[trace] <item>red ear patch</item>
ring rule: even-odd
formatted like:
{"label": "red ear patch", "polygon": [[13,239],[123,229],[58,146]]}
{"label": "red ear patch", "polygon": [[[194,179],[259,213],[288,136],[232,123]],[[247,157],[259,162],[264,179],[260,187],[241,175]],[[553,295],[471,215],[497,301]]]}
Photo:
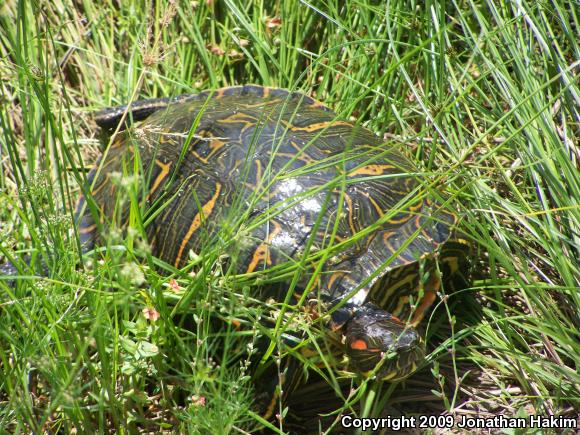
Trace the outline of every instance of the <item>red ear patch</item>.
{"label": "red ear patch", "polygon": [[364,340],[360,339],[358,339],[352,342],[351,342],[350,346],[352,349],[359,350],[365,350],[368,348],[367,344]]}

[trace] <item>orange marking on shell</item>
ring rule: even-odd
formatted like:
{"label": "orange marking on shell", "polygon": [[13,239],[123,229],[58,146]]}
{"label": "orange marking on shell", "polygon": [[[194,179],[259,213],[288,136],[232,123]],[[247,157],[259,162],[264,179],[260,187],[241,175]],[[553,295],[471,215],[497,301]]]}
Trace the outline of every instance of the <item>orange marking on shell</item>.
{"label": "orange marking on shell", "polygon": [[421,201],[417,201],[419,202],[415,205],[411,205],[409,208],[409,209],[411,212],[415,212],[419,210],[423,207],[424,203],[422,200]]}
{"label": "orange marking on shell", "polygon": [[366,193],[363,194],[369,199],[369,200],[376,210],[380,217],[382,217],[384,213],[380,206],[370,194]]}
{"label": "orange marking on shell", "polygon": [[348,210],[348,218],[349,226],[353,235],[357,233],[356,229],[354,225],[353,214],[353,203],[351,197],[346,193],[344,193],[344,200],[346,201]]}
{"label": "orange marking on shell", "polygon": [[390,218],[389,219],[388,221],[390,224],[397,223],[395,224],[404,223],[410,220],[412,216],[411,213],[402,213],[402,217],[398,219],[395,219],[394,216]]}
{"label": "orange marking on shell", "polygon": [[312,292],[316,289],[320,287],[321,277],[320,275],[317,275],[315,278],[305,290],[308,293]]}
{"label": "orange marking on shell", "polygon": [[212,138],[210,143],[210,147],[212,150],[209,157],[211,157],[211,156],[225,145],[228,143],[217,138]]}
{"label": "orange marking on shell", "polygon": [[221,184],[216,182],[216,190],[214,194],[210,200],[202,206],[202,210],[198,213],[195,216],[183,240],[180,245],[176,259],[174,265],[178,268],[184,250],[193,234],[200,226],[203,219],[207,218],[212,212],[215,205],[217,199],[221,191]]}
{"label": "orange marking on shell", "polygon": [[[389,219],[389,223],[404,223],[408,221],[413,217],[413,213],[417,212],[419,210],[423,207],[423,201],[419,201],[414,205],[409,206],[409,211],[407,212],[402,213],[402,217],[396,220],[393,216]],[[415,218],[419,220],[417,220],[417,228],[421,227],[420,226],[420,221],[421,215],[419,215]]]}
{"label": "orange marking on shell", "polygon": [[394,247],[391,244],[389,240],[391,237],[395,235],[395,233],[391,231],[387,231],[389,232],[384,232],[382,236],[383,240],[383,242],[390,250],[395,251]]}
{"label": "orange marking on shell", "polygon": [[256,268],[260,262],[264,261],[267,265],[271,265],[271,258],[268,246],[276,236],[280,233],[282,229],[280,224],[273,220],[274,228],[269,235],[266,242],[260,244],[256,249],[252,257],[252,260],[248,266],[246,273],[252,273]]}
{"label": "orange marking on shell", "polygon": [[203,157],[196,152],[194,151],[192,151],[192,153],[196,158],[202,162],[202,163],[207,164],[209,163],[208,159]]}
{"label": "orange marking on shell", "polygon": [[307,164],[311,164],[315,162],[313,158],[304,153],[301,154],[301,155],[289,153],[278,152],[274,154],[277,157],[286,157],[292,160],[298,160],[303,162]]}
{"label": "orange marking on shell", "polygon": [[[417,215],[415,218],[415,227],[417,228],[421,228],[421,221],[422,217],[421,215]],[[425,229],[421,230],[424,231],[424,230]]]}
{"label": "orange marking on shell", "polygon": [[219,121],[221,123],[242,123],[248,125],[255,125],[259,120],[255,117],[243,112],[237,112]]}
{"label": "orange marking on shell", "polygon": [[209,163],[209,160],[223,147],[229,143],[224,141],[217,137],[215,137],[210,133],[206,131],[199,131],[198,134],[202,138],[201,140],[209,139],[209,147],[211,150],[207,156],[208,157],[203,157],[193,149],[192,154],[199,160],[205,164]]}
{"label": "orange marking on shell", "polygon": [[292,131],[312,132],[323,129],[328,127],[341,126],[347,126],[351,127],[354,126],[350,123],[345,121],[326,121],[312,124],[308,126],[304,127],[297,127],[288,122],[282,120],[281,122],[288,128]]}
{"label": "orange marking on shell", "polygon": [[349,177],[360,175],[368,175],[373,176],[382,175],[386,170],[396,168],[392,165],[376,164],[372,164],[360,168],[353,171],[348,174]]}
{"label": "orange marking on shell", "polygon": [[165,178],[168,174],[171,166],[171,162],[166,164],[165,164],[158,160],[155,160],[155,164],[161,168],[160,172],[156,178],[146,198],[147,199],[149,199],[151,195],[155,192],[161,183]]}
{"label": "orange marking on shell", "polygon": [[297,151],[296,158],[303,161],[307,163],[314,163],[315,161],[312,157],[308,155],[300,145],[294,141],[290,141],[290,145]]}
{"label": "orange marking on shell", "polygon": [[273,106],[279,103],[280,103],[280,99],[278,98],[271,97],[269,100],[265,101],[261,101],[257,103],[253,104],[244,104],[244,108],[248,109],[249,108],[264,108],[268,106]]}
{"label": "orange marking on shell", "polygon": [[248,266],[246,273],[250,273],[254,271],[260,262],[266,259],[267,249],[266,245],[262,243],[256,249],[252,257],[252,260]]}
{"label": "orange marking on shell", "polygon": [[328,283],[328,290],[331,290],[336,280],[341,277],[345,275],[345,273],[343,272],[334,272],[330,277]]}

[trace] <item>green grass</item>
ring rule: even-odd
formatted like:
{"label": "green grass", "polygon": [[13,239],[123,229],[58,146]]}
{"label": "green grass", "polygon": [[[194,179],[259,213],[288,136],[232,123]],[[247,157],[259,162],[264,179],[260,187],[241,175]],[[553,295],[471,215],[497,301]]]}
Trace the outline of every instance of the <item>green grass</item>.
{"label": "green grass", "polygon": [[[30,253],[34,264],[47,263],[49,275],[25,267],[13,288],[0,278],[0,428],[9,432],[52,431],[158,431],[255,431],[263,424],[249,409],[253,401],[251,360],[260,334],[280,334],[260,325],[258,315],[267,316],[272,306],[253,300],[261,275],[237,280],[220,264],[220,244],[211,245],[197,260],[197,275],[176,274],[179,290],[155,264],[138,232],[107,234],[102,248],[82,260],[73,223],[74,206],[87,172],[100,153],[99,134],[92,116],[98,109],[148,97],[159,97],[248,83],[298,89],[326,103],[344,118],[353,117],[413,158],[436,186],[444,184],[462,219],[460,226],[475,245],[473,286],[442,300],[426,323],[429,351],[425,366],[415,375],[398,385],[353,379],[335,413],[321,424],[324,431],[341,411],[351,410],[365,417],[391,413],[524,416],[531,414],[577,416],[579,407],[580,315],[580,178],[579,174],[580,100],[580,15],[575,1],[472,2],[356,1],[269,2],[228,0],[177,2],[163,0],[138,2],[6,1],[0,5],[0,262]],[[316,394],[306,390],[292,400],[311,409]],[[155,322],[146,319],[142,309],[153,308],[162,316]],[[336,385],[336,372],[322,370],[330,385]],[[242,319],[240,330],[218,320]],[[302,325],[314,336],[318,326]]]}

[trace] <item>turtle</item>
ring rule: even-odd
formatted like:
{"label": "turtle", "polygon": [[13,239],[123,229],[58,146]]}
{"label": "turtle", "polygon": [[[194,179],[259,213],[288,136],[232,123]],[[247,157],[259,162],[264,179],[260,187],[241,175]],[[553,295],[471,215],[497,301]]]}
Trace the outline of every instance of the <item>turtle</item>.
{"label": "turtle", "polygon": [[[139,193],[144,228],[152,254],[175,269],[187,268],[192,254],[199,253],[213,238],[220,237],[237,274],[257,275],[290,263],[301,273],[293,300],[327,320],[324,326],[340,335],[350,371],[388,381],[403,379],[415,371],[425,356],[425,341],[417,326],[435,300],[443,278],[464,275],[467,242],[456,231],[458,217],[429,186],[429,181],[394,144],[388,144],[362,125],[340,118],[334,111],[302,92],[245,84],[167,98],[142,100],[101,111],[94,119],[111,140],[95,168],[88,174],[88,195],[82,195],[77,207],[80,235],[84,246],[90,248],[114,217],[126,222],[130,213],[128,202],[119,201],[119,174],[139,172]],[[284,299],[287,294],[283,291],[277,297]]]}
{"label": "turtle", "polygon": [[[253,274],[286,262],[301,263],[303,257],[318,252],[331,252],[331,258],[314,258],[318,275],[305,271],[301,282],[309,304],[315,304],[329,316],[328,328],[341,332],[350,367],[359,374],[372,374],[383,380],[398,380],[414,372],[424,355],[424,341],[416,327],[436,298],[441,281],[433,259],[437,254],[447,276],[464,273],[465,241],[455,231],[458,217],[429,194],[419,171],[395,146],[390,146],[367,129],[337,116],[330,108],[300,92],[246,84],[168,98],[135,101],[132,105],[107,109],[98,114],[95,121],[105,131],[119,130],[94,172],[90,173],[91,193],[102,220],[119,213],[113,176],[138,164],[142,169],[145,215],[149,216],[146,232],[154,255],[178,269],[187,265],[189,252],[199,252],[206,242],[226,227],[233,235],[227,251],[236,252],[235,268],[238,273]],[[94,239],[97,226],[92,214],[84,213],[79,228],[85,242]],[[136,123],[126,128],[125,115]],[[396,355],[385,361],[386,353]]]}

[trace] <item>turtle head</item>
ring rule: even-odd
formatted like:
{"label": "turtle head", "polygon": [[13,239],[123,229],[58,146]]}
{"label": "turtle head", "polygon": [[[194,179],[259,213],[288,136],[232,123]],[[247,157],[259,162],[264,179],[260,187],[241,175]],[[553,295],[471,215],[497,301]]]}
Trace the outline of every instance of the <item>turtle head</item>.
{"label": "turtle head", "polygon": [[377,378],[392,381],[404,378],[414,372],[424,356],[425,350],[423,341],[419,333],[412,327],[407,325],[396,317],[368,302],[358,308],[346,325],[346,351],[351,365],[358,372],[364,375],[368,375],[378,366],[376,373]]}

